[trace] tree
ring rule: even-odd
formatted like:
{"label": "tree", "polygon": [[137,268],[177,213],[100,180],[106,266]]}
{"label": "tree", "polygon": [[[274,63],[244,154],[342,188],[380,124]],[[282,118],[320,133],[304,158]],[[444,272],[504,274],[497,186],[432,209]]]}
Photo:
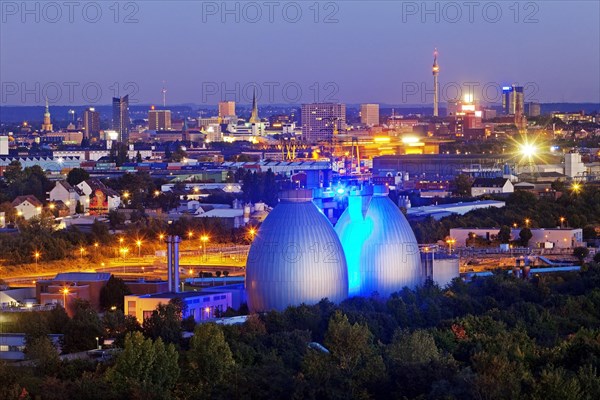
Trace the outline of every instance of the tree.
{"label": "tree", "polygon": [[528,247],[530,239],[534,236],[533,235],[530,229],[526,227],[521,230],[519,234],[521,246],[526,247]]}
{"label": "tree", "polygon": [[213,387],[226,382],[229,374],[235,366],[235,362],[230,347],[226,341],[221,327],[213,323],[206,323],[195,326],[194,335],[190,341],[190,349],[187,354],[188,365],[190,372],[190,381],[199,383],[204,386]]}
{"label": "tree", "polygon": [[511,230],[509,226],[503,225],[500,229],[500,230],[497,236],[498,240],[503,244],[507,244],[510,242],[511,236]]}
{"label": "tree", "polygon": [[585,259],[589,254],[589,249],[586,247],[577,247],[573,249],[573,256],[574,256],[578,259],[580,264],[584,264],[583,263]]}
{"label": "tree", "polygon": [[60,361],[57,349],[46,335],[32,340],[27,345],[25,351],[27,358],[34,361],[35,368],[40,375],[52,375],[56,373],[60,365]]}
{"label": "tree", "polygon": [[424,364],[439,359],[440,355],[439,351],[431,334],[424,330],[417,330],[411,333],[407,331],[397,330],[395,333],[389,350],[390,358],[399,364],[407,365],[416,364]]}
{"label": "tree", "polygon": [[600,252],[598,252],[594,255],[593,260],[595,263],[599,263],[600,265]]}
{"label": "tree", "polygon": [[464,196],[462,197],[470,196],[471,192],[472,182],[473,184],[471,177],[465,174],[459,174],[455,179],[453,183],[454,190],[454,194],[458,196]]}
{"label": "tree", "polygon": [[74,168],[68,173],[67,177],[67,181],[70,185],[75,186],[80,183],[88,179],[89,179],[90,176],[88,172],[81,168]]}
{"label": "tree", "polygon": [[142,158],[140,151],[138,151],[136,155],[136,161],[137,163],[141,163],[143,161]]}
{"label": "tree", "polygon": [[167,343],[178,343],[181,339],[181,333],[182,329],[181,324],[182,316],[184,311],[180,299],[174,298],[167,304],[159,304],[150,317],[145,319],[143,323],[143,330],[146,336],[155,339],[160,338]]}
{"label": "tree", "polygon": [[3,176],[8,185],[11,185],[23,179],[24,177],[21,163],[17,160],[14,160],[7,166],[3,174]]}
{"label": "tree", "polygon": [[129,288],[122,279],[111,275],[106,285],[101,289],[100,294],[100,305],[102,309],[107,310],[114,306],[119,310],[124,311],[124,296],[132,293]]}
{"label": "tree", "polygon": [[106,374],[107,381],[113,384],[121,393],[136,393],[152,398],[166,398],[168,394],[173,388],[179,376],[178,353],[172,344],[165,346],[162,340],[158,339],[154,342],[150,339],[145,339],[141,333],[136,332],[126,335],[124,350],[118,357],[114,366],[109,369]]}
{"label": "tree", "polygon": [[68,323],[65,329],[64,342],[64,347],[65,351],[70,352],[87,351],[96,347],[96,342],[95,338],[102,335],[102,328],[101,321],[89,302],[85,300],[74,299],[69,308],[73,309],[73,317]]}

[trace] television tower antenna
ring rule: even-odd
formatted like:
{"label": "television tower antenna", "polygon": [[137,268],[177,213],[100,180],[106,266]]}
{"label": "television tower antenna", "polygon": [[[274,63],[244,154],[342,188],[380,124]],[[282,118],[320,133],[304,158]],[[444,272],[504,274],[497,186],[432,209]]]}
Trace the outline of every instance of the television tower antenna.
{"label": "television tower antenna", "polygon": [[161,91],[162,92],[163,102],[163,108],[166,108],[166,96],[167,90],[165,86],[166,82],[166,81],[163,80],[163,87]]}

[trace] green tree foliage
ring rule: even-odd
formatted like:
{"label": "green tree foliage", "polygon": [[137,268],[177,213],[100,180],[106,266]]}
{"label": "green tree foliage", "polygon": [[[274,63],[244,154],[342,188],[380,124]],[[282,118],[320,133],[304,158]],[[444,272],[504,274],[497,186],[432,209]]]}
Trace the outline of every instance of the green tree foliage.
{"label": "green tree foliage", "polygon": [[166,343],[179,343],[181,339],[181,335],[182,329],[181,322],[184,311],[184,307],[181,299],[174,298],[166,304],[159,304],[150,317],[145,319],[143,323],[143,330],[145,335],[153,339],[161,338]]}
{"label": "green tree foliage", "polygon": [[197,325],[194,331],[194,335],[190,341],[190,349],[187,353],[187,360],[189,368],[189,379],[192,384],[198,384],[202,387],[212,388],[219,385],[225,384],[236,366],[233,355],[220,326],[211,323]]}
{"label": "green tree foliage", "polygon": [[440,354],[433,337],[430,333],[424,330],[416,330],[412,332],[397,330],[395,334],[392,342],[389,348],[389,356],[395,363],[408,366],[416,364],[424,364],[441,359]]}
{"label": "green tree foliage", "polygon": [[573,249],[573,254],[579,261],[581,265],[585,259],[589,254],[589,249],[586,247],[577,247]]}
{"label": "green tree foliage", "polygon": [[106,285],[101,289],[100,296],[100,306],[105,310],[109,310],[113,306],[122,311],[124,310],[124,296],[132,293],[129,288],[122,279],[118,278],[113,275],[112,274]]}
{"label": "green tree foliage", "polygon": [[524,247],[528,247],[529,243],[529,242],[533,236],[532,232],[529,228],[525,227],[519,232],[520,244]]}
{"label": "green tree foliage", "polygon": [[141,333],[137,332],[127,335],[123,352],[119,355],[114,366],[109,369],[106,374],[107,381],[114,386],[122,393],[139,398],[148,398],[153,399],[168,398],[178,379],[180,371],[178,363],[178,354],[172,344],[165,346],[161,339],[154,341],[150,339],[145,339]]}
{"label": "green tree foliage", "polygon": [[67,176],[67,181],[70,185],[75,186],[80,183],[88,179],[89,179],[90,176],[88,172],[81,168],[75,168],[70,171],[69,172]]}
{"label": "green tree foliage", "polygon": [[33,360],[37,373],[41,375],[52,375],[58,372],[60,361],[57,350],[50,339],[46,336],[45,336],[35,338],[28,342],[25,351],[28,359]]}
{"label": "green tree foliage", "polygon": [[454,179],[452,187],[454,188],[453,193],[458,196],[466,197],[471,195],[471,189],[473,182],[470,176],[464,174],[460,174]]}
{"label": "green tree foliage", "polygon": [[507,244],[510,242],[511,236],[511,229],[507,225],[503,225],[500,229],[499,234],[498,232],[497,239],[503,244]]}
{"label": "green tree foliage", "polygon": [[65,328],[64,343],[64,348],[66,352],[86,351],[96,348],[96,337],[102,336],[102,325],[97,313],[88,301],[78,299],[74,299],[69,304],[69,309],[72,309],[73,317],[68,323]]}

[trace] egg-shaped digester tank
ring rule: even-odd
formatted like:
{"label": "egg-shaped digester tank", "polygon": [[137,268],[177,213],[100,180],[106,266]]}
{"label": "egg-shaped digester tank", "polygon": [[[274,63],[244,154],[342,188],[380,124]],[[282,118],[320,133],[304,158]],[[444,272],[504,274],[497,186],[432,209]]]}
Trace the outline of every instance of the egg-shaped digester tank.
{"label": "egg-shaped digester tank", "polygon": [[246,287],[249,310],[254,311],[282,310],[287,307],[302,304],[314,304],[325,298],[337,303],[347,298],[348,292],[348,281],[346,260],[340,241],[328,219],[312,202],[312,190],[293,190],[280,193],[280,202],[269,214],[261,226],[251,246],[246,266]]}
{"label": "egg-shaped digester tank", "polygon": [[377,185],[373,187],[367,187],[359,192],[350,192],[349,205],[340,218],[335,227],[345,252],[348,266],[349,296],[370,296],[375,293],[385,297],[405,287],[413,288],[425,282],[425,272],[421,265],[420,254],[416,238],[408,222],[400,210],[389,198],[387,186]]}

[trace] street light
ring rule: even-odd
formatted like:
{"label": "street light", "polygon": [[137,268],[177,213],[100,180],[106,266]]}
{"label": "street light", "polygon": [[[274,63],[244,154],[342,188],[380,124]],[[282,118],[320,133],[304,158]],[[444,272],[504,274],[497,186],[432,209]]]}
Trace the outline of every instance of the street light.
{"label": "street light", "polygon": [[83,255],[85,251],[85,248],[84,247],[80,247],[80,255],[81,259],[83,259]]}
{"label": "street light", "polygon": [[68,288],[64,287],[62,291],[63,295],[63,306],[66,311],[66,296],[69,292]]}
{"label": "street light", "polygon": [[206,261],[206,251],[207,243],[209,239],[210,238],[206,235],[203,235],[201,238],[202,243],[203,241],[204,253],[204,257]]}
{"label": "street light", "polygon": [[94,251],[97,255],[98,246],[99,248],[99,244],[100,243],[96,242],[93,244],[94,248]]}
{"label": "street light", "polygon": [[529,218],[527,218],[523,221],[525,222],[527,229],[529,226],[530,222],[531,222]]}
{"label": "street light", "polygon": [[560,217],[560,224],[561,228],[564,228],[565,217]]}
{"label": "street light", "polygon": [[571,187],[571,189],[573,192],[573,193],[577,194],[581,191],[582,187],[580,183],[574,182]]}
{"label": "street light", "polygon": [[158,235],[158,237],[160,241],[164,240],[165,235],[161,233]]}
{"label": "street light", "polygon": [[99,337],[95,337],[97,345],[97,349],[100,349],[99,342]]}
{"label": "street light", "polygon": [[194,233],[192,233],[194,232],[190,230],[189,232],[188,230],[188,238],[190,239],[192,238]]}
{"label": "street light", "polygon": [[455,239],[451,238],[450,238],[445,242],[448,244],[449,248],[449,254],[452,254],[452,247],[456,241]]}
{"label": "street light", "polygon": [[35,261],[36,267],[36,271],[38,266],[38,261],[41,255],[42,254],[38,251],[35,251],[34,254]]}
{"label": "street light", "polygon": [[142,241],[138,239],[136,242],[136,244],[138,248],[138,257],[141,257],[141,249]]}

